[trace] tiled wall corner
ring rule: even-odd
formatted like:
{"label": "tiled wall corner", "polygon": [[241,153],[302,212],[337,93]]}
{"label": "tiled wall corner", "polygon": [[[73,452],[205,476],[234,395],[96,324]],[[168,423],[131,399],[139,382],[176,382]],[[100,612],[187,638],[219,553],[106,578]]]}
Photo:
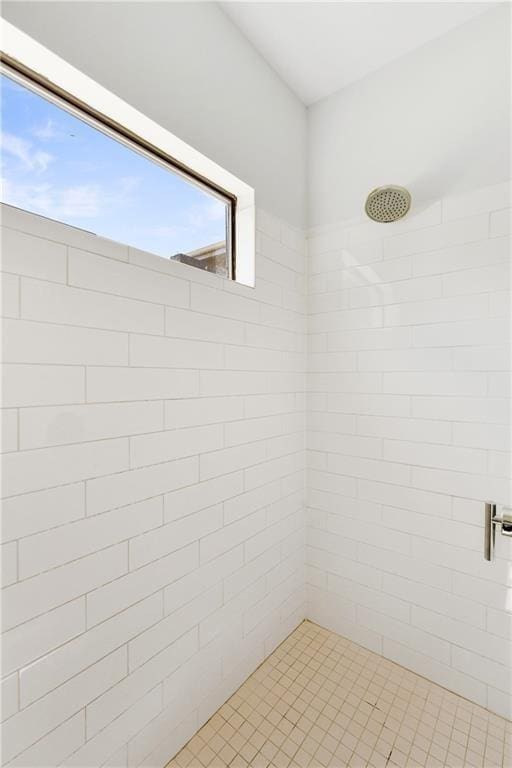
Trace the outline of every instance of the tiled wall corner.
{"label": "tiled wall corner", "polygon": [[[2,441],[5,479],[2,528],[4,761],[6,765],[97,765],[160,768],[305,616],[501,714],[510,716],[509,670],[512,653],[510,541],[498,536],[495,563],[482,560],[482,500],[510,503],[510,366],[509,217],[507,189],[501,185],[465,196],[436,201],[393,226],[351,221],[310,234],[307,263],[302,235],[262,211],[258,217],[257,287],[253,290],[6,206],[3,210],[3,382]],[[307,604],[304,593],[304,414],[308,402]],[[309,284],[308,326],[305,313],[305,281]],[[307,330],[310,371],[305,384]]]}
{"label": "tiled wall corner", "polygon": [[304,519],[305,260],[303,235],[261,211],[258,217],[257,288],[251,289],[4,205],[2,214],[4,404],[2,430],[4,492],[3,513],[3,761],[8,766],[74,765],[160,768],[304,617]]}
{"label": "tiled wall corner", "polygon": [[495,562],[483,561],[483,502],[487,499],[510,505],[510,243],[506,228],[510,220],[509,184],[502,184],[434,202],[393,225],[354,221],[311,233],[308,242],[309,278],[308,469],[307,554],[308,617],[503,715],[511,717],[512,605],[512,540],[498,535]]}

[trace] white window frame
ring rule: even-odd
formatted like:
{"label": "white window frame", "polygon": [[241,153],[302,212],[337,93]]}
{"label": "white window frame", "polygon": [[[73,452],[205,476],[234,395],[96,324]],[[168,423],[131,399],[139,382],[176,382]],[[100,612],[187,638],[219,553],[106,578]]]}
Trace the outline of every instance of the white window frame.
{"label": "white window frame", "polygon": [[22,71],[35,73],[42,88],[47,84],[48,90],[67,95],[80,108],[79,104],[86,106],[91,113],[111,126],[114,137],[117,125],[121,137],[123,131],[169,159],[169,164],[216,187],[230,197],[234,202],[232,220],[234,224],[231,245],[233,250],[234,280],[249,287],[255,287],[255,196],[254,189],[136,109],[5,20],[0,19],[0,31],[2,55],[6,63]]}

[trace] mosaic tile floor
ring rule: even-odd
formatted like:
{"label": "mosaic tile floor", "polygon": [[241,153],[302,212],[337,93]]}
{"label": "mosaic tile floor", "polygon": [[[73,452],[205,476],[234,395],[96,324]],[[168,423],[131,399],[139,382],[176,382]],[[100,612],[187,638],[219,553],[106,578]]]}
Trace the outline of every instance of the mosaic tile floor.
{"label": "mosaic tile floor", "polygon": [[198,732],[169,764],[168,768],[247,768],[424,768],[466,768],[509,768],[512,764],[512,723],[341,637],[310,622],[303,622]]}

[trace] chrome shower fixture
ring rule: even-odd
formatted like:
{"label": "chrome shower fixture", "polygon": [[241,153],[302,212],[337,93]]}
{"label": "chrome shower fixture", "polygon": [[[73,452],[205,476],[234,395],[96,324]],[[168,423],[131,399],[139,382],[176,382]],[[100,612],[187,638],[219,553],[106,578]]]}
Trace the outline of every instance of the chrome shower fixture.
{"label": "chrome shower fixture", "polygon": [[411,195],[404,187],[389,185],[387,186],[379,187],[371,191],[366,200],[365,207],[365,211],[369,218],[377,222],[383,223],[387,223],[395,221],[405,216],[409,211],[411,204]]}

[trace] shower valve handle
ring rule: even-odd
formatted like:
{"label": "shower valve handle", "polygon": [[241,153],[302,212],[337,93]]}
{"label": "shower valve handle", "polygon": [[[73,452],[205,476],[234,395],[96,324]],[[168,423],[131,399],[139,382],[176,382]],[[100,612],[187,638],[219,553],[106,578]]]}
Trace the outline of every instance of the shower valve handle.
{"label": "shower valve handle", "polygon": [[484,558],[490,562],[495,544],[495,536],[496,526],[501,526],[501,534],[505,536],[512,537],[512,508],[508,507],[503,507],[501,516],[496,514],[496,504],[488,501],[485,505],[484,546]]}

